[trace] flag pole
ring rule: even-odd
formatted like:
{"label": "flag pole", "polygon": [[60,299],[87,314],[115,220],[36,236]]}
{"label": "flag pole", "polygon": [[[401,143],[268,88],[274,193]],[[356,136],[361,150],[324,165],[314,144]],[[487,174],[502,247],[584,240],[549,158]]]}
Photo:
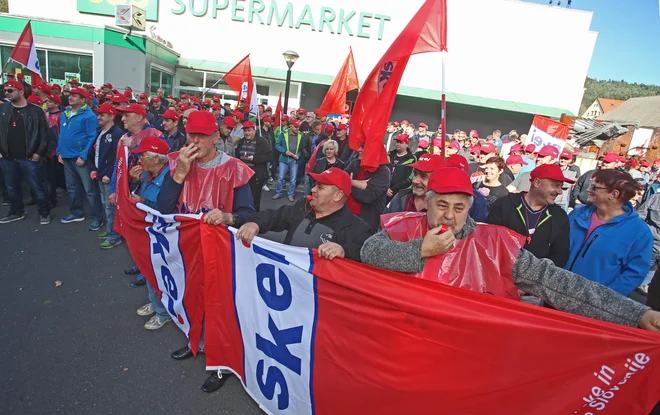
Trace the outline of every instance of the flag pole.
{"label": "flag pole", "polygon": [[441,154],[444,159],[445,156],[446,124],[446,106],[445,83],[445,56],[442,52],[442,81],[441,110],[441,135],[442,133],[441,142]]}

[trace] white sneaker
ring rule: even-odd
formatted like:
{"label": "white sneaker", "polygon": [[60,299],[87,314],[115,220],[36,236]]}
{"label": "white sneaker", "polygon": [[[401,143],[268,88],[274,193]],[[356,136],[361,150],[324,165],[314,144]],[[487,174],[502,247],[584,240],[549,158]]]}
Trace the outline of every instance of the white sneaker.
{"label": "white sneaker", "polygon": [[270,191],[270,187],[269,189],[268,185],[264,184],[264,187],[263,185],[262,190],[267,191],[267,192]]}
{"label": "white sneaker", "polygon": [[158,316],[154,315],[146,324],[145,322],[144,328],[148,330],[156,330],[162,327],[172,319],[168,317],[166,320],[165,320],[161,322]]}
{"label": "white sneaker", "polygon": [[141,307],[137,310],[137,314],[140,316],[147,316],[151,315],[155,313],[155,311],[151,303],[151,302]]}

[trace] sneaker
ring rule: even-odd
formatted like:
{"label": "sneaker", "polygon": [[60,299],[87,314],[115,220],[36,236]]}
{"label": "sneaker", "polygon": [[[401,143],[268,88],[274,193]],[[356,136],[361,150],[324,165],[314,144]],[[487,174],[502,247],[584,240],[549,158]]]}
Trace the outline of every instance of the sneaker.
{"label": "sneaker", "polygon": [[283,195],[279,194],[276,193],[272,198],[272,200],[277,200],[281,198],[282,196]]}
{"label": "sneaker", "polygon": [[139,274],[136,279],[130,285],[133,287],[137,287],[144,286],[146,285],[146,281],[143,275],[141,274]]}
{"label": "sneaker", "polygon": [[294,202],[294,197],[292,196],[288,196],[289,203],[290,202]]}
{"label": "sneaker", "polygon": [[149,316],[155,313],[155,311],[151,303],[152,302],[150,302],[141,307],[136,311],[138,316]]}
{"label": "sneaker", "polygon": [[263,191],[268,191],[266,192],[270,191],[270,187],[269,189],[268,185],[264,184],[264,186],[262,188]]}
{"label": "sneaker", "polygon": [[89,231],[97,231],[102,227],[103,223],[102,221],[93,220],[91,224],[89,225],[88,230]]}
{"label": "sneaker", "polygon": [[48,215],[40,216],[40,224],[42,225],[46,225],[50,223],[51,221],[51,217],[48,213]]}
{"label": "sneaker", "polygon": [[67,195],[68,195],[68,191],[66,189],[62,189],[58,188],[56,191],[56,195],[57,197],[61,197]]}
{"label": "sneaker", "polygon": [[104,239],[107,238],[108,234],[106,231],[103,231],[101,232],[96,236],[100,239]]}
{"label": "sneaker", "polygon": [[5,224],[3,223],[8,223],[24,219],[25,217],[25,212],[21,212],[19,213],[9,213],[7,216],[0,218],[0,223]]}
{"label": "sneaker", "polygon": [[100,244],[100,248],[103,249],[111,249],[118,245],[122,244],[123,240],[120,238],[114,241],[108,241],[107,239]]}
{"label": "sneaker", "polygon": [[9,206],[10,204],[10,202],[5,200],[3,200],[2,205],[3,206]]}
{"label": "sneaker", "polygon": [[137,265],[134,265],[127,269],[122,272],[127,275],[137,275],[140,273],[138,268]]}
{"label": "sneaker", "polygon": [[273,178],[269,178],[268,181],[268,183],[272,184],[273,182],[274,184],[274,179]]}
{"label": "sneaker", "polygon": [[83,217],[76,217],[72,215],[70,215],[66,217],[61,219],[60,222],[63,224],[67,224],[75,222],[80,222],[85,220],[85,218]]}
{"label": "sneaker", "polygon": [[165,321],[160,321],[159,317],[155,314],[150,320],[145,323],[144,328],[148,330],[156,330],[162,327],[167,323],[171,321],[171,318],[168,317]]}

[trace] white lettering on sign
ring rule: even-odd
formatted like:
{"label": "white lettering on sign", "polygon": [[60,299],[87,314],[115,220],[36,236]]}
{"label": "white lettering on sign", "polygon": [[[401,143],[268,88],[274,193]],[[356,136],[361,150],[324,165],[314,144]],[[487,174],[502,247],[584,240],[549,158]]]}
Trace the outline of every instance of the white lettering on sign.
{"label": "white lettering on sign", "polygon": [[559,138],[554,137],[542,130],[537,128],[536,126],[532,125],[529,131],[527,141],[525,144],[534,144],[536,147],[536,151],[539,151],[542,146],[549,145],[556,147],[560,153],[566,144],[566,140]]}
{"label": "white lettering on sign", "polygon": [[234,242],[234,281],[236,309],[243,341],[245,385],[254,397],[264,396],[265,400],[259,400],[271,414],[313,414],[312,381],[313,375],[312,370],[313,342],[317,312],[315,278],[309,271],[311,258],[309,249],[279,246],[276,251],[270,249],[275,247],[270,241],[255,239],[249,249],[239,242]]}

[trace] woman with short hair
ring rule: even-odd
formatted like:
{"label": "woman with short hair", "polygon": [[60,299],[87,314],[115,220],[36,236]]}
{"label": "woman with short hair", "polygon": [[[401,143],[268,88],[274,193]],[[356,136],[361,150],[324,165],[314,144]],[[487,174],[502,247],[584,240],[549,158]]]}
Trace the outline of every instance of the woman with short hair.
{"label": "woman with short hair", "polygon": [[489,202],[490,206],[498,199],[509,194],[509,192],[506,188],[500,181],[500,177],[506,169],[506,165],[504,160],[500,157],[494,156],[489,158],[484,166],[484,180],[478,183],[476,190],[484,195]]}

